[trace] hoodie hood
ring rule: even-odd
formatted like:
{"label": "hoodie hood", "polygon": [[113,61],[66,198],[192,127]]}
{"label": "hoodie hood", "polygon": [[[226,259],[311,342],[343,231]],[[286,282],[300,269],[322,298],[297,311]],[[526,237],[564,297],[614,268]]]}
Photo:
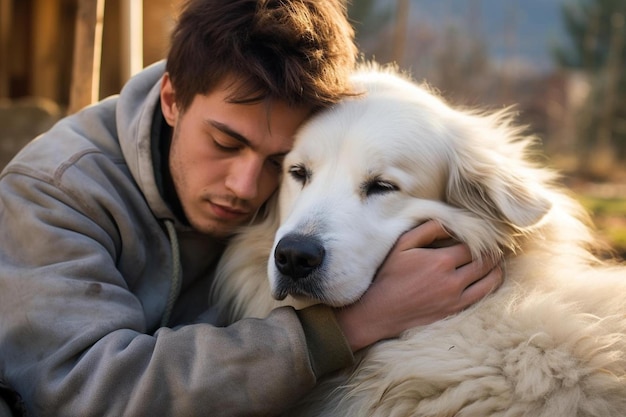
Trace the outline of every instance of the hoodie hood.
{"label": "hoodie hood", "polygon": [[[121,148],[131,173],[145,197],[156,217],[163,219],[177,220],[161,195],[155,177],[154,165],[152,155],[152,140],[158,140],[152,136],[152,128],[155,111],[160,104],[160,90],[162,78],[165,72],[165,61],[159,61],[143,70],[128,81],[122,90],[119,97],[116,111],[117,131]],[[177,222],[177,227],[181,226]]]}

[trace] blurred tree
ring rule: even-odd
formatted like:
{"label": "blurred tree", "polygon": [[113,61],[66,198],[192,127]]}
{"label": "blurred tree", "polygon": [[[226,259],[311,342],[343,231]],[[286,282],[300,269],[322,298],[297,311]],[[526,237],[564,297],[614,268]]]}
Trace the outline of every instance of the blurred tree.
{"label": "blurred tree", "polygon": [[626,56],[626,0],[579,0],[575,3],[567,3],[562,10],[563,21],[570,40],[569,45],[556,48],[553,56],[562,68],[579,71],[586,75],[589,85],[589,95],[579,117],[579,135],[578,140],[583,150],[590,151],[587,167],[591,173],[605,176],[608,172],[598,172],[610,170],[613,162],[626,159],[626,76],[625,72]]}
{"label": "blurred tree", "polygon": [[[489,92],[489,84],[494,81],[494,74],[490,66],[486,43],[478,34],[468,34],[453,26],[449,26],[440,41],[440,45],[436,52],[434,73],[431,78],[438,89],[442,90],[445,96],[455,103],[473,105],[480,96],[480,104],[487,104]],[[501,79],[497,84],[503,84]]]}
{"label": "blurred tree", "polygon": [[394,8],[394,4],[390,2],[386,1],[382,3],[376,0],[348,0],[348,14],[355,30],[357,43],[360,45],[363,52],[370,51],[368,59],[378,56],[378,45],[380,45],[381,37],[385,38],[383,43],[388,47],[379,52],[388,53],[390,49],[389,42],[385,33],[392,19]]}
{"label": "blurred tree", "polygon": [[348,14],[355,28],[358,37],[364,34],[364,28],[367,28],[367,33],[378,33],[389,21],[392,15],[392,5],[389,1],[382,4],[376,0],[353,0],[348,2]]}

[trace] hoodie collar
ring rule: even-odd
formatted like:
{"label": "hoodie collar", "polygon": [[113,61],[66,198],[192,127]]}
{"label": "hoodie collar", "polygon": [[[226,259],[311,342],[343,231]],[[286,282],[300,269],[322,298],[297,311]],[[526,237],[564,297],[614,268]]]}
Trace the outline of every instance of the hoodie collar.
{"label": "hoodie collar", "polygon": [[153,159],[153,141],[161,138],[161,134],[153,135],[153,127],[158,119],[156,112],[160,112],[160,89],[163,76],[165,72],[165,61],[160,61],[146,68],[128,81],[122,90],[119,96],[116,115],[120,145],[130,171],[151,209],[157,218],[173,220],[179,229],[190,229],[190,227],[176,215],[176,209],[173,210],[167,200],[166,187],[161,187],[158,182],[167,177],[154,176],[156,170],[162,173],[162,159]]}
{"label": "hoodie collar", "polygon": [[172,178],[169,166],[169,159],[173,130],[164,118],[160,104],[155,108],[151,133],[151,152],[154,169],[155,182],[159,192],[173,213],[183,223],[189,227],[189,224],[176,191]]}

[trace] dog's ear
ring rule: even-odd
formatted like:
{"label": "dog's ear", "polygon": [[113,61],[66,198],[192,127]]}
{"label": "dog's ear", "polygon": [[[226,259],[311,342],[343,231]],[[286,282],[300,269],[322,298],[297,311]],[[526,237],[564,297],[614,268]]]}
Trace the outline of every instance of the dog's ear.
{"label": "dog's ear", "polygon": [[471,129],[464,128],[459,131],[452,152],[455,156],[450,158],[449,175],[446,193],[448,202],[452,205],[465,208],[475,213],[479,216],[500,222],[519,230],[535,225],[547,214],[552,205],[547,196],[547,183],[553,175],[548,171],[534,166],[527,158],[528,151],[532,143],[531,139],[518,136],[516,130],[509,127],[507,119],[503,121],[495,116],[491,119],[478,117],[480,123]]}

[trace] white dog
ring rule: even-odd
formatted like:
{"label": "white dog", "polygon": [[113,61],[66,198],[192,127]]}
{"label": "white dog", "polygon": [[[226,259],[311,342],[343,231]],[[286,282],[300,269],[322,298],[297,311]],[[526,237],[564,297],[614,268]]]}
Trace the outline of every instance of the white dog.
{"label": "white dog", "polygon": [[[453,109],[433,93],[391,70],[369,67],[355,74],[353,82],[367,93],[345,101],[314,117],[298,134],[294,149],[285,160],[283,181],[271,215],[237,237],[225,254],[212,295],[233,320],[248,316],[263,317],[276,306],[290,304],[299,307],[319,301],[338,307],[356,301],[367,289],[375,272],[401,233],[428,219],[436,219],[459,240],[467,243],[475,255],[504,256],[505,282],[499,290],[456,316],[407,331],[401,338],[376,344],[364,352],[355,368],[324,382],[290,415],[331,416],[550,416],[626,416],[626,267],[601,263],[589,252],[595,244],[582,209],[554,184],[554,174],[530,159],[531,140],[512,124],[508,112],[489,114]],[[268,270],[269,280],[261,279]]]}

